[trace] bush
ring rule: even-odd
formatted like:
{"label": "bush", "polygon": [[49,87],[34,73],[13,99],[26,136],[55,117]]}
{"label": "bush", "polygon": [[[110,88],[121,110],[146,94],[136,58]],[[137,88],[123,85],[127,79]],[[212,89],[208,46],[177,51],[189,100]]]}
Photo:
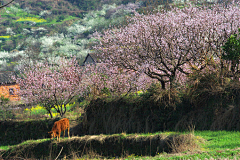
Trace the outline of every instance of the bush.
{"label": "bush", "polygon": [[91,101],[89,105],[85,109],[86,114],[84,116],[85,121],[83,125],[84,125],[87,131],[87,134],[102,134],[100,133],[108,134],[119,133],[123,132],[130,133],[143,133],[161,131],[165,130],[169,130],[178,117],[173,113],[179,111],[177,108],[178,103],[180,103],[180,99],[178,93],[173,91],[168,90],[164,91],[160,89],[159,85],[153,85],[148,91],[141,94],[140,95],[132,94],[125,96],[118,97],[112,98],[100,98]]}
{"label": "bush", "polygon": [[52,6],[46,6],[45,10],[46,9],[47,10],[51,10],[52,8]]}
{"label": "bush", "polygon": [[8,110],[0,108],[0,120],[13,119],[15,119],[15,117],[14,113],[10,110]]}
{"label": "bush", "polygon": [[15,118],[15,116],[12,111],[12,110],[9,109],[8,101],[9,103],[9,98],[5,98],[5,97],[1,95],[0,98],[0,120],[13,119]]}
{"label": "bush", "polygon": [[62,15],[58,17],[56,21],[57,22],[61,22],[66,18],[64,17],[66,16]]}

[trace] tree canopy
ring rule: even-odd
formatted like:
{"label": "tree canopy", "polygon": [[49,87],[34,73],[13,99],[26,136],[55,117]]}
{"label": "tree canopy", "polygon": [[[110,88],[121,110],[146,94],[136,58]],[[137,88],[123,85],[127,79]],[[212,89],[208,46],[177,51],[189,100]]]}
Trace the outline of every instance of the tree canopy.
{"label": "tree canopy", "polygon": [[114,65],[144,73],[150,77],[156,79],[161,82],[163,90],[168,83],[171,89],[172,84],[179,81],[185,75],[190,74],[193,68],[200,70],[204,68],[207,64],[206,59],[210,59],[212,57],[219,58],[222,52],[222,48],[221,47],[232,34],[235,34],[240,26],[240,9],[236,4],[224,5],[213,5],[210,7],[199,7],[190,5],[181,9],[176,7],[168,11],[162,10],[157,13],[145,15],[136,13],[134,17],[129,20],[129,24],[123,27],[106,30],[103,34],[98,33],[99,44],[95,48],[103,59],[109,63]]}

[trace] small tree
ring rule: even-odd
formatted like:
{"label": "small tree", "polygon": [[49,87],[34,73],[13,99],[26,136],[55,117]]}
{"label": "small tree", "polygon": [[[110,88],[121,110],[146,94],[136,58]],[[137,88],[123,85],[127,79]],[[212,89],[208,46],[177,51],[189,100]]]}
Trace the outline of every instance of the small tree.
{"label": "small tree", "polygon": [[231,62],[231,67],[230,69],[232,73],[234,81],[235,80],[239,77],[238,76],[237,74],[239,70],[240,56],[240,37],[239,39],[240,33],[240,29],[237,31],[239,31],[238,35],[236,34],[231,35],[228,39],[227,41],[222,47],[224,51],[222,55],[222,57],[223,59]]}
{"label": "small tree", "polygon": [[66,113],[66,106],[76,95],[80,95],[82,90],[82,84],[81,86],[82,76],[82,72],[80,68],[77,64],[75,59],[68,60],[61,58],[57,64],[44,63],[39,63],[33,66],[29,69],[28,67],[24,68],[21,72],[22,77],[16,79],[17,83],[21,86],[21,94],[25,100],[29,103],[37,103],[42,105],[49,113],[52,119],[51,109],[53,108],[59,113],[61,117]]}
{"label": "small tree", "polygon": [[5,98],[4,96],[0,94],[0,119],[4,119],[3,120],[7,118],[10,112],[10,116],[11,115],[11,111],[7,110],[8,106],[9,98]]}
{"label": "small tree", "polygon": [[9,98],[6,98],[2,95],[0,95],[0,105],[2,106],[8,102],[9,100]]}

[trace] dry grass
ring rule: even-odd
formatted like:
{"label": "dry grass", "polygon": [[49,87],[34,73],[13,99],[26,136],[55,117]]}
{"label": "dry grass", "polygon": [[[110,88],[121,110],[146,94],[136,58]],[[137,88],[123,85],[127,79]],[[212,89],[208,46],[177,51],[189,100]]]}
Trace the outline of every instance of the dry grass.
{"label": "dry grass", "polygon": [[136,135],[138,134],[130,135],[121,134],[117,135],[109,135],[89,136],[89,135],[81,137],[71,137],[71,139],[64,139],[60,142],[52,141],[46,141],[38,143],[30,142],[27,144],[17,146],[7,151],[3,154],[3,158],[9,159],[14,158],[21,157],[25,159],[30,158],[38,158],[55,159],[56,157],[63,158],[80,158],[78,157],[99,158],[124,157],[129,155],[150,156],[154,156],[159,153],[165,152],[170,153],[176,153],[184,151],[192,151],[198,147],[198,146],[194,139],[194,135],[190,134],[182,135],[167,135],[163,134],[149,135]]}
{"label": "dry grass", "polygon": [[188,134],[186,135],[182,135],[170,137],[172,139],[169,141],[167,141],[168,146],[170,147],[172,151],[171,153],[179,153],[185,151],[192,151],[198,148],[199,147],[195,140],[195,136],[192,134]]}

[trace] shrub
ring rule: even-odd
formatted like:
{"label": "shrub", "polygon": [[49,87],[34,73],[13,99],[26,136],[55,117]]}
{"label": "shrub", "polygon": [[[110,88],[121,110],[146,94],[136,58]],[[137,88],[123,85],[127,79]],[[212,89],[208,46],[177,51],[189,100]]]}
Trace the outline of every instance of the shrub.
{"label": "shrub", "polygon": [[0,120],[13,119],[15,119],[15,116],[11,110],[8,110],[0,108]]}
{"label": "shrub", "polygon": [[66,18],[64,17],[66,16],[62,15],[58,17],[56,21],[57,22],[61,22]]}
{"label": "shrub", "polygon": [[239,70],[240,51],[240,29],[240,27],[238,31],[239,31],[238,35],[236,34],[231,35],[227,40],[226,42],[222,47],[224,51],[222,54],[222,58],[226,60],[231,62],[231,71],[233,75],[232,75],[234,80],[238,80],[239,82],[239,75],[236,75],[236,74]]}
{"label": "shrub", "polygon": [[[139,95],[134,94],[123,95],[119,97],[111,98],[99,98],[91,101],[89,105],[86,106],[85,111],[86,113],[84,119],[85,119],[84,124],[88,134],[99,134],[101,133],[108,134],[126,132],[126,133],[153,132],[159,131],[168,130],[178,121],[179,117],[175,112],[178,112],[177,105],[181,102],[178,94],[175,90],[173,95],[173,91],[167,91],[167,90],[163,92],[159,84],[154,85],[148,90]],[[170,98],[169,96],[169,92],[172,92]]]}
{"label": "shrub", "polygon": [[10,98],[5,98],[4,96],[0,95],[0,120],[13,119],[15,118],[15,116],[12,111],[12,110],[9,109],[9,103],[8,105],[9,99]]}

